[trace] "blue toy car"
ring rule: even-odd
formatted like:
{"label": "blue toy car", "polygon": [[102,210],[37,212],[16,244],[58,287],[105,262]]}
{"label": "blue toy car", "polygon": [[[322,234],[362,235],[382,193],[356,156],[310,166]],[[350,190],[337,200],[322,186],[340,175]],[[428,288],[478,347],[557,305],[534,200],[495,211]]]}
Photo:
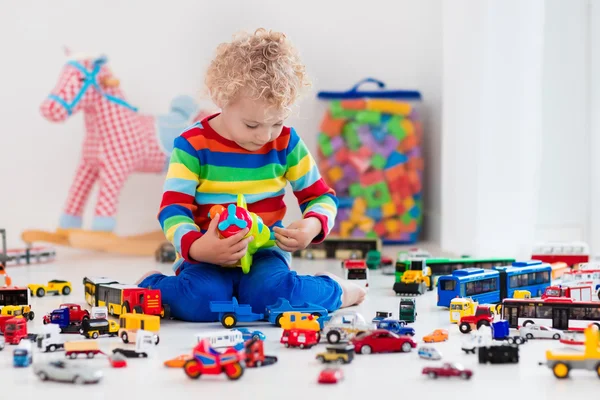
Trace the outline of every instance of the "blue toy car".
{"label": "blue toy car", "polygon": [[319,320],[323,317],[328,316],[328,311],[322,307],[314,304],[308,303],[292,306],[288,300],[280,297],[275,304],[266,307],[266,317],[271,324],[275,324],[276,326],[280,326],[279,320],[284,312],[293,311],[312,314],[320,317]]}
{"label": "blue toy car", "polygon": [[440,360],[442,357],[442,355],[436,348],[428,346],[423,346],[418,349],[418,354],[420,358],[431,360]]}
{"label": "blue toy car", "polygon": [[242,333],[243,340],[246,341],[252,339],[258,339],[263,341],[267,338],[266,337],[262,332],[257,330],[251,331],[249,329],[245,328],[239,328],[235,329]]}
{"label": "blue toy car", "polygon": [[387,320],[381,320],[377,322],[377,329],[384,329],[394,333],[398,335],[403,335],[414,336],[415,332],[414,328],[405,326],[406,322],[397,320],[385,319]]}
{"label": "blue toy car", "polygon": [[31,342],[23,340],[13,352],[13,367],[28,367],[32,362],[32,351]]}
{"label": "blue toy car", "polygon": [[211,311],[219,314],[219,320],[225,328],[233,328],[239,322],[252,322],[262,320],[265,316],[262,314],[253,313],[250,305],[244,304],[240,305],[235,297],[230,301],[211,301],[209,305]]}

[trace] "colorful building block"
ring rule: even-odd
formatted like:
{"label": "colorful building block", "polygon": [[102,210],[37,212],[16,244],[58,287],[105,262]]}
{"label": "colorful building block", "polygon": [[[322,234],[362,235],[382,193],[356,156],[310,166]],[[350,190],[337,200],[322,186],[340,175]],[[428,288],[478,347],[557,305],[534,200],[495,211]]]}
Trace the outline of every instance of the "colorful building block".
{"label": "colorful building block", "polygon": [[332,155],[333,153],[333,149],[331,145],[331,142],[328,136],[324,134],[320,133],[317,139],[319,148],[324,157],[328,157]]}
{"label": "colorful building block", "polygon": [[364,217],[359,223],[358,225],[359,229],[365,233],[366,233],[372,230],[375,224],[374,220],[368,217]]}
{"label": "colorful building block", "polygon": [[383,204],[381,208],[381,213],[382,217],[386,218],[395,216],[396,214],[396,210],[397,210],[396,206],[393,202],[390,202]]}
{"label": "colorful building block", "polygon": [[363,189],[359,183],[354,183],[350,185],[349,189],[349,193],[351,197],[356,198],[363,195]]}
{"label": "colorful building block", "polygon": [[358,110],[363,110],[368,107],[367,106],[367,101],[363,99],[354,99],[350,100],[343,100],[340,102],[340,106],[345,109]]}
{"label": "colorful building block", "polygon": [[332,138],[331,137],[330,143],[334,153],[337,153],[339,151],[343,148],[345,148],[345,144],[343,139],[341,136],[337,136]]}
{"label": "colorful building block", "polygon": [[391,200],[391,198],[388,187],[386,182],[380,182],[375,184],[364,187],[365,199],[368,207],[372,208],[381,206]]}
{"label": "colorful building block", "polygon": [[364,111],[359,111],[356,115],[356,121],[359,123],[363,124],[376,125],[380,125],[381,123],[381,113],[377,111],[367,110],[362,110]]}
{"label": "colorful building block", "polygon": [[385,166],[387,161],[385,157],[383,155],[379,154],[375,154],[371,159],[371,165],[375,168],[379,170],[383,169]]}
{"label": "colorful building block", "polygon": [[358,130],[359,124],[354,122],[350,122],[344,126],[342,134],[346,142],[346,143],[350,150],[355,151],[359,149],[361,144],[358,134]]}
{"label": "colorful building block", "polygon": [[[382,217],[382,208],[367,208],[366,212],[366,216],[374,220],[380,220]],[[386,203],[389,204],[391,203]]]}
{"label": "colorful building block", "polygon": [[415,132],[414,131],[414,127],[413,123],[409,120],[407,119],[403,119],[400,123],[400,124],[402,128],[406,133],[407,136],[413,136]]}
{"label": "colorful building block", "polygon": [[355,169],[359,174],[361,174],[368,170],[370,166],[370,157],[369,159],[365,159],[356,154],[351,153],[348,158],[348,159],[350,163]]}
{"label": "colorful building block", "polygon": [[388,137],[389,137],[386,130],[380,127],[372,127],[371,132],[371,133],[377,142],[382,142]]}
{"label": "colorful building block", "polygon": [[402,176],[406,174],[406,169],[404,164],[399,164],[389,168],[387,166],[385,170],[384,168],[384,174],[386,179],[390,184],[398,179]]}
{"label": "colorful building block", "polygon": [[360,181],[361,185],[366,186],[372,185],[380,182],[384,182],[385,180],[385,176],[382,170],[372,170],[370,171],[365,173],[360,176]]}
{"label": "colorful building block", "polygon": [[348,221],[343,221],[338,225],[340,225],[339,232],[341,237],[349,237],[351,232],[355,226],[352,222]]}
{"label": "colorful building block", "polygon": [[406,153],[412,149],[417,145],[417,139],[415,135],[410,135],[412,136],[407,136],[402,140],[397,148],[399,152],[404,153]]}
{"label": "colorful building block", "polygon": [[355,199],[351,197],[344,197],[338,196],[338,214],[340,209],[352,208],[354,203]]}
{"label": "colorful building block", "polygon": [[395,101],[397,100],[377,99],[368,99],[366,103],[366,108],[370,110],[374,110],[383,113],[392,114],[396,114],[404,116],[410,115],[413,109],[410,103]]}
{"label": "colorful building block", "polygon": [[328,179],[334,184],[343,178],[343,171],[341,167],[340,166],[336,166],[327,171]]}
{"label": "colorful building block", "polygon": [[392,218],[388,218],[384,220],[384,224],[387,232],[392,233],[392,234],[398,232],[400,229],[401,222],[396,219]]}
{"label": "colorful building block", "polygon": [[367,203],[366,199],[362,198],[356,198],[354,202],[352,211],[357,213],[361,215],[364,215],[367,209]]}
{"label": "colorful building block", "polygon": [[320,131],[330,137],[339,136],[342,132],[343,127],[346,125],[346,119],[333,118],[331,114],[328,111],[321,123],[320,127]]}
{"label": "colorful building block", "polygon": [[393,150],[387,160],[385,167],[386,168],[392,167],[397,165],[399,164],[403,164],[407,162],[408,158],[406,155],[396,150]]}
{"label": "colorful building block", "polygon": [[384,221],[378,221],[374,226],[373,230],[377,235],[379,237],[385,237],[388,232],[385,225]]}
{"label": "colorful building block", "polygon": [[351,164],[346,164],[344,165],[343,166],[344,175],[349,181],[349,183],[353,183],[358,181],[359,173]]}
{"label": "colorful building block", "polygon": [[348,161],[349,152],[348,148],[344,146],[339,149],[334,155],[335,160],[338,164],[345,165]]}
{"label": "colorful building block", "polygon": [[396,140],[401,141],[406,137],[406,133],[401,123],[401,121],[404,119],[398,116],[395,116],[390,119],[386,125],[388,132],[398,139]]}

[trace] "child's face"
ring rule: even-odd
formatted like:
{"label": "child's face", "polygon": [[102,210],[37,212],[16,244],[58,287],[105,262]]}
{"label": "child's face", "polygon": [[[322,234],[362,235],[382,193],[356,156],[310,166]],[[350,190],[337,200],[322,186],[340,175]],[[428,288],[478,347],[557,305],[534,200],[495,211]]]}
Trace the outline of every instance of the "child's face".
{"label": "child's face", "polygon": [[236,142],[241,147],[249,151],[255,151],[259,149],[269,142],[274,140],[281,134],[284,121],[288,114],[286,110],[280,110],[270,107],[268,103],[262,100],[253,100],[247,97],[241,97],[224,107],[221,115],[225,126],[232,140]]}

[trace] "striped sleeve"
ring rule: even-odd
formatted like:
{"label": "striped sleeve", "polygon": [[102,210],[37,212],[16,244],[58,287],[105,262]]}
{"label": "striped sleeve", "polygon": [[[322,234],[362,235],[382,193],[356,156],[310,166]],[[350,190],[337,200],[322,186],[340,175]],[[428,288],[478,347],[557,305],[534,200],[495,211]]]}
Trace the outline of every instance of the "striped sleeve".
{"label": "striped sleeve", "polygon": [[290,134],[286,160],[287,168],[285,176],[290,183],[298,201],[304,218],[313,217],[319,219],[322,225],[322,232],[314,238],[313,243],[318,243],[324,240],[333,227],[335,218],[337,211],[338,200],[333,189],[328,186],[319,173],[318,168],[313,158],[305,144],[292,127]]}
{"label": "striped sleeve", "polygon": [[197,209],[195,198],[196,190],[199,184],[200,164],[196,151],[185,137],[179,136],[174,140],[174,148],[170,158],[167,176],[164,184],[163,195],[158,218],[166,237],[173,245],[179,255],[189,262],[197,262],[189,257],[189,250],[192,243],[203,235],[194,221],[194,213]]}

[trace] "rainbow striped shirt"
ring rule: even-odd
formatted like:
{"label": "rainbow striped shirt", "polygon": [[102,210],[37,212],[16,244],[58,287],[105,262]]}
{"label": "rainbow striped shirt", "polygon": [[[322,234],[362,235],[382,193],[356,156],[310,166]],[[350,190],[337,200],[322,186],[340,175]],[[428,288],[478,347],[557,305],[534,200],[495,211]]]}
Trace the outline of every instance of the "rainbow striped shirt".
{"label": "rainbow striped shirt", "polygon": [[[293,128],[284,127],[280,136],[254,152],[247,151],[234,142],[221,136],[210,127],[208,121],[213,115],[191,126],[175,139],[158,218],[166,237],[174,246],[179,256],[189,262],[197,262],[189,257],[189,248],[206,230],[210,222],[208,214],[212,205],[236,203],[238,194],[244,194],[249,210],[259,215],[268,227],[281,226],[287,208],[283,200],[286,183],[290,182],[304,217],[316,217],[321,221],[322,231],[312,242],[317,243],[323,240],[332,229],[337,211],[337,199],[333,190],[323,180],[313,158],[305,145]],[[176,262],[175,269],[181,264]]]}

